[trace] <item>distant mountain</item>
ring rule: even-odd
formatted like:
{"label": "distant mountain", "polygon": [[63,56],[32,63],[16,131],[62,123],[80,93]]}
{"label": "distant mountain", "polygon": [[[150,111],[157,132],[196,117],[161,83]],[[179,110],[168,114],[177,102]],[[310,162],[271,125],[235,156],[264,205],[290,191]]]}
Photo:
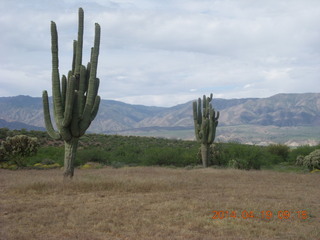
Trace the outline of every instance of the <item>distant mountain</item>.
{"label": "distant mountain", "polygon": [[269,125],[282,127],[291,126],[320,126],[320,93],[309,93],[305,94],[278,94],[269,98],[253,99],[248,99],[240,104],[229,107],[224,110],[220,120],[222,124],[227,126],[244,124],[270,126]]}
{"label": "distant mountain", "polygon": [[17,96],[15,97],[0,97],[0,118],[8,122],[20,122],[28,125],[40,127],[44,127],[44,124],[42,108],[42,98],[35,98],[27,96]]}
{"label": "distant mountain", "polygon": [[8,122],[2,119],[0,119],[0,128],[7,128],[12,130],[17,129],[25,129],[30,130],[45,131],[45,128],[43,127],[38,127],[34,126],[19,122],[13,121],[15,122]]}
{"label": "distant mountain", "polygon": [[[216,110],[220,111],[220,117],[219,122],[220,126],[251,125],[269,126],[269,125],[282,127],[289,126],[320,126],[320,93],[308,93],[304,94],[280,94],[267,98],[228,99],[213,99],[213,105]],[[184,127],[193,127],[192,108],[192,102],[186,103],[172,107],[144,119],[137,124],[137,127],[149,127],[154,126],[171,127],[175,127],[179,126]]]}
{"label": "distant mountain", "polygon": [[[246,125],[259,126],[290,127],[309,126],[319,130],[320,122],[320,93],[307,93],[303,94],[280,94],[267,98],[225,99],[213,99],[213,107],[220,112],[219,127],[225,127]],[[139,105],[133,105],[111,100],[102,100],[100,106],[99,113],[89,129],[90,132],[101,133],[110,133],[114,134],[133,133],[141,134],[141,132],[163,131],[165,132],[171,130],[176,131],[189,129],[191,133],[193,127],[192,108],[192,101],[172,107],[154,107]],[[27,96],[17,96],[15,97],[0,97],[0,118],[8,123],[17,122],[26,124],[24,128],[30,129],[32,126],[44,128],[41,98],[35,98]],[[16,128],[21,127],[15,123]]]}
{"label": "distant mountain", "polygon": [[136,128],[140,122],[149,117],[157,114],[167,110],[166,108],[160,107],[152,107],[140,105],[135,105],[127,104],[122,102],[110,100],[102,100],[100,105],[98,114],[96,118],[90,127],[89,131],[100,133],[116,132],[128,129]]}

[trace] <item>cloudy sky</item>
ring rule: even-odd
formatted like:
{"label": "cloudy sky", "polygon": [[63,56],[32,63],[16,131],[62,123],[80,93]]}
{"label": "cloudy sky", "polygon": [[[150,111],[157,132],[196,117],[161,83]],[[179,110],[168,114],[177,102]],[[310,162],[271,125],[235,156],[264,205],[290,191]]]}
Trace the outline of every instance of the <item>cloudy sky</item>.
{"label": "cloudy sky", "polygon": [[55,21],[58,27],[59,41],[60,73],[65,74],[69,71],[72,59],[72,43],[77,34],[77,13],[79,6],[84,8],[85,18],[84,62],[89,61],[88,54],[93,43],[94,22],[99,22],[102,31],[98,73],[101,83],[99,91],[102,98],[122,101],[127,103],[160,106],[171,106],[186,102],[212,92],[215,98],[268,97],[278,93],[293,93],[320,92],[320,0],[134,0],[54,0],[0,0],[0,96],[28,95],[39,97],[44,89],[51,90],[50,20]]}

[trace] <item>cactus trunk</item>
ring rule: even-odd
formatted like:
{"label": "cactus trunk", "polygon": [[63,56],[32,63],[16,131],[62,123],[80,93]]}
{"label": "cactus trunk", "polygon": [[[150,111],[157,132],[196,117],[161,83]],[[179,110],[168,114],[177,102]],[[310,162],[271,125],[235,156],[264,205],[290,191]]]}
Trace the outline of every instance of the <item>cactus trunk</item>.
{"label": "cactus trunk", "polygon": [[74,163],[75,161],[79,138],[73,138],[69,141],[65,141],[65,146],[64,165],[64,178],[72,178],[74,174]]}
{"label": "cactus trunk", "polygon": [[204,168],[208,167],[209,157],[209,145],[207,144],[201,144],[201,155],[203,167],[206,167]]}

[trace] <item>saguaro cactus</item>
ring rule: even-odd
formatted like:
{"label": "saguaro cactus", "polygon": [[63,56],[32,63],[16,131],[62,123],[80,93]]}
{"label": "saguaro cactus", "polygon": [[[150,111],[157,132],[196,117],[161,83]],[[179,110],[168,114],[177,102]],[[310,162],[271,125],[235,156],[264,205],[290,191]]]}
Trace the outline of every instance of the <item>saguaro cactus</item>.
{"label": "saguaro cactus", "polygon": [[55,131],[51,121],[49,106],[48,95],[47,91],[43,91],[43,107],[45,124],[48,134],[55,139],[63,139],[65,144],[64,171],[64,176],[72,178],[74,173],[74,163],[79,139],[86,131],[97,114],[100,102],[100,96],[97,95],[99,84],[99,80],[97,77],[97,70],[99,50],[100,40],[100,28],[99,24],[95,23],[95,29],[94,46],[91,50],[91,58],[86,67],[82,65],[83,36],[84,24],[84,16],[83,9],[79,7],[78,34],[78,39],[74,41],[73,48],[73,53],[72,70],[70,70],[67,77],[63,74],[60,84],[58,57],[58,36],[55,22],[51,21],[51,40],[52,62],[52,93],[54,113],[54,117],[58,131]]}
{"label": "saguaro cactus", "polygon": [[196,138],[201,144],[201,155],[203,167],[208,167],[209,151],[209,147],[213,142],[215,138],[216,132],[216,128],[218,124],[219,112],[216,113],[211,104],[212,98],[212,93],[209,97],[203,96],[203,101],[201,104],[201,98],[198,99],[198,102],[196,101],[193,102],[193,112],[194,122],[195,134]]}

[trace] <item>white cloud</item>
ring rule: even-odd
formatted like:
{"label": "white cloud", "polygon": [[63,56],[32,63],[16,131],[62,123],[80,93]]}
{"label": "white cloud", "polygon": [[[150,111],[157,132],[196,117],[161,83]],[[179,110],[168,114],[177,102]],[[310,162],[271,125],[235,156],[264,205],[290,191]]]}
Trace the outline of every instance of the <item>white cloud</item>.
{"label": "white cloud", "polygon": [[[215,96],[236,98],[245,97],[266,97],[281,92],[319,92],[320,60],[320,52],[319,48],[320,36],[318,25],[320,18],[320,2],[316,0],[291,0],[289,5],[285,0],[258,1],[250,0],[201,0],[197,1],[185,0],[162,1],[158,0],[122,0],[116,1],[95,0],[80,2],[85,11],[84,63],[88,61],[90,48],[93,43],[94,22],[99,22],[102,29],[101,47],[98,74],[101,80],[100,95],[106,99],[116,99],[138,104],[171,106],[213,92]],[[58,25],[60,66],[61,74],[66,74],[70,67],[72,54],[72,42],[77,33],[77,10],[79,2],[68,0],[61,1],[37,0],[24,1],[12,0],[0,1],[0,26],[3,33],[0,37],[0,72],[1,96],[24,94],[40,97],[42,89],[50,88],[51,57],[50,52],[50,21],[54,20]],[[29,90],[26,82],[37,85]]]}

